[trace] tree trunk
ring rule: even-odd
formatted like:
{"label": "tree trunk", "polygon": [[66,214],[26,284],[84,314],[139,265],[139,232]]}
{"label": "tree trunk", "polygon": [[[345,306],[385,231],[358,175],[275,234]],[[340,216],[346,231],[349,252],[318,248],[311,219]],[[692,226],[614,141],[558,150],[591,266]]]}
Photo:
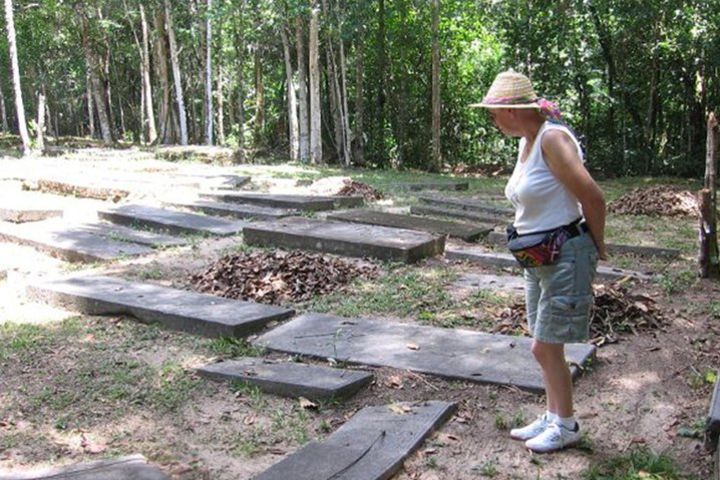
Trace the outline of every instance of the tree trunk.
{"label": "tree trunk", "polygon": [[[97,71],[102,87],[101,95],[105,104],[112,138],[115,139],[115,133],[117,131],[114,114],[113,115],[112,92],[110,78],[111,49],[106,31],[102,30],[103,34],[103,44],[105,48],[102,56],[99,53],[96,57],[99,67]],[[101,7],[97,6],[97,13],[100,22],[104,21]]]}
{"label": "tree trunk", "polygon": [[206,0],[207,10],[205,34],[206,48],[205,54],[206,66],[205,93],[205,141],[206,145],[213,145],[213,117],[212,84],[212,25],[211,18],[212,0]]}
{"label": "tree trunk", "polygon": [[159,80],[162,92],[158,110],[160,131],[159,132],[159,141],[164,144],[173,142],[172,127],[170,116],[171,109],[170,104],[171,93],[170,88],[169,71],[167,61],[168,56],[167,51],[164,15],[162,10],[155,11],[154,24],[156,32],[155,49],[154,47],[156,75]]}
{"label": "tree trunk", "polygon": [[263,77],[260,49],[258,45],[255,46],[254,61],[254,74],[256,95],[255,96],[255,108],[254,131],[254,141],[256,146],[263,144],[262,137],[265,121],[264,113],[265,105],[265,99]]}
{"label": "tree trunk", "polygon": [[345,153],[344,158],[344,163],[346,167],[350,167],[351,163],[351,145],[352,137],[349,121],[349,114],[347,98],[347,72],[345,55],[344,50],[344,44],[342,38],[340,40],[340,57],[341,79],[341,87],[340,92],[342,100],[341,104],[344,136],[343,134],[344,145],[343,148]]}
{"label": "tree trunk", "polygon": [[354,158],[357,165],[365,165],[364,148],[364,124],[363,120],[364,112],[364,49],[363,47],[364,39],[360,38],[356,44],[356,60],[355,111],[354,146]]}
{"label": "tree trunk", "polygon": [[293,72],[288,39],[284,26],[280,26],[280,31],[283,47],[285,63],[287,90],[288,124],[290,159],[296,162],[299,158],[299,139],[296,97],[293,79]]}
{"label": "tree trunk", "polygon": [[2,131],[5,133],[9,132],[9,128],[8,124],[7,115],[4,97],[4,93],[0,92],[0,115],[2,118]]}
{"label": "tree trunk", "polygon": [[38,96],[38,113],[37,118],[36,147],[41,153],[44,149],[44,138],[45,120],[46,98],[44,94],[40,93]]}
{"label": "tree trunk", "polygon": [[309,33],[309,67],[310,89],[310,161],[314,164],[320,164],[323,160],[322,156],[321,117],[320,92],[319,43],[318,35],[319,27],[319,11],[314,3],[311,15]]}
{"label": "tree trunk", "polygon": [[310,140],[307,91],[307,67],[305,53],[302,19],[299,15],[295,20],[296,46],[298,70],[298,95],[299,137],[299,158],[301,162],[308,162],[310,159]]}
{"label": "tree trunk", "polygon": [[31,148],[30,140],[27,127],[22,96],[17,49],[13,7],[12,0],[5,0],[5,11],[7,34],[12,77],[15,96],[15,102],[17,115],[18,129],[23,143],[22,150],[23,154],[29,153]]}
{"label": "tree trunk", "polygon": [[439,28],[440,0],[432,0],[432,157],[433,169],[440,171],[442,168],[442,161],[440,139],[441,102],[440,97],[440,65],[439,42]]}
{"label": "tree trunk", "polygon": [[378,15],[379,19],[377,47],[377,66],[378,76],[376,80],[377,90],[375,119],[376,117],[376,122],[372,122],[376,125],[376,134],[374,143],[378,146],[374,149],[377,155],[377,162],[382,165],[386,165],[385,134],[385,109],[386,97],[385,93],[387,60],[386,41],[385,0],[379,0]]}
{"label": "tree trunk", "polygon": [[216,93],[217,97],[217,143],[221,146],[225,144],[224,119],[224,76],[222,68],[219,64],[218,66],[217,77],[217,89]]}
{"label": "tree trunk", "polygon": [[238,85],[237,90],[238,124],[238,148],[234,154],[234,162],[241,163],[245,161],[245,111],[244,102],[245,98],[244,85],[244,74],[243,69],[245,42],[243,22],[243,17],[245,4],[245,0],[240,0],[238,10],[239,19],[235,23],[235,44],[238,61],[237,76],[236,80]]}
{"label": "tree trunk", "polygon": [[177,107],[179,120],[180,136],[180,145],[187,145],[188,141],[187,118],[183,94],[181,72],[176,41],[174,31],[171,14],[170,0],[164,0],[166,26],[169,42],[170,56],[172,65],[176,96]]}
{"label": "tree trunk", "polygon": [[113,132],[109,117],[108,106],[106,100],[106,91],[101,78],[100,74],[102,66],[91,46],[90,41],[89,21],[82,7],[78,7],[77,13],[80,17],[82,28],[82,39],[85,56],[90,79],[90,88],[99,119],[102,139],[106,146],[114,142]]}
{"label": "tree trunk", "polygon": [[148,26],[143,5],[140,3],[141,26],[142,32],[142,64],[143,86],[142,90],[144,94],[145,102],[144,108],[145,122],[145,126],[144,131],[146,132],[148,143],[152,144],[156,142],[157,138],[157,130],[154,113],[151,81],[150,74],[149,34],[148,31]]}
{"label": "tree trunk", "polygon": [[700,209],[700,244],[698,260],[700,276],[704,278],[720,278],[720,262],[718,248],[716,211],[717,207],[716,187],[717,173],[717,132],[718,124],[715,116],[712,112],[708,117],[707,126],[707,150],[705,180],[704,187],[698,194]]}
{"label": "tree trunk", "polygon": [[91,138],[95,138],[95,121],[94,102],[92,94],[92,86],[90,73],[90,69],[89,64],[86,68],[86,92],[88,112],[88,133]]}

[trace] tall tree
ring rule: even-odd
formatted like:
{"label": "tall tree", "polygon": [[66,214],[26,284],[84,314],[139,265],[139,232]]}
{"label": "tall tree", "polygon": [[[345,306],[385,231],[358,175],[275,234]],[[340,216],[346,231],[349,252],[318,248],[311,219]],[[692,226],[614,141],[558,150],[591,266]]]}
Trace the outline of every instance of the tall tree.
{"label": "tall tree", "polygon": [[12,0],[4,0],[6,25],[13,86],[15,94],[15,100],[18,128],[23,144],[23,153],[29,153],[31,146],[26,121],[22,93],[18,58],[14,17],[13,6]]}
{"label": "tall tree", "polygon": [[290,53],[290,49],[288,37],[285,31],[285,26],[279,26],[283,48],[285,63],[287,100],[288,122],[290,153],[290,159],[296,162],[299,158],[299,129],[297,111],[297,105],[294,81],[293,80],[293,68]]}
{"label": "tall tree", "polygon": [[145,103],[144,101],[146,129],[148,143],[155,143],[157,139],[157,130],[153,105],[153,100],[150,70],[149,37],[148,25],[143,4],[141,2],[139,6],[141,22],[142,38],[142,54],[141,58],[142,66],[143,88]]}
{"label": "tall tree", "polygon": [[205,31],[206,35],[205,42],[206,46],[205,53],[205,58],[206,62],[205,69],[206,74],[205,83],[205,141],[206,145],[213,145],[213,101],[212,78],[212,0],[206,0],[206,5],[207,9],[206,16],[206,24]]}
{"label": "tall tree", "polygon": [[442,161],[440,141],[441,129],[440,71],[439,23],[440,11],[440,0],[432,0],[432,165],[432,169],[438,171],[442,168]]}
{"label": "tall tree", "polygon": [[298,72],[298,106],[299,128],[299,160],[307,163],[310,159],[310,140],[309,111],[307,77],[307,67],[305,51],[303,22],[301,16],[297,15],[295,19],[295,37]]}
{"label": "tall tree", "polygon": [[315,0],[314,0],[310,18],[309,39],[309,56],[310,100],[310,161],[314,164],[319,164],[323,162],[322,151],[322,131],[320,95],[320,76],[319,53],[319,11]]}
{"label": "tall tree", "polygon": [[172,19],[170,1],[164,0],[166,28],[169,42],[170,55],[173,73],[179,122],[180,132],[180,145],[188,145],[188,140],[187,117],[185,106],[181,71],[177,44]]}

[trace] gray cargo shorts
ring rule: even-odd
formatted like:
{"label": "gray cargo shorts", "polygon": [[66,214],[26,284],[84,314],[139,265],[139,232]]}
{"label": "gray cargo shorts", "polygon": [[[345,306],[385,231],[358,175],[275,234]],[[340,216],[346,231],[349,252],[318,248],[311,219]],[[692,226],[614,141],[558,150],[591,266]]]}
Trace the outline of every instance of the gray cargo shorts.
{"label": "gray cargo shorts", "polygon": [[562,248],[559,260],[553,265],[524,269],[526,306],[529,330],[534,339],[553,344],[581,342],[589,337],[590,316],[593,299],[592,282],[595,276],[597,267],[597,250],[591,237],[587,232],[566,241]]}

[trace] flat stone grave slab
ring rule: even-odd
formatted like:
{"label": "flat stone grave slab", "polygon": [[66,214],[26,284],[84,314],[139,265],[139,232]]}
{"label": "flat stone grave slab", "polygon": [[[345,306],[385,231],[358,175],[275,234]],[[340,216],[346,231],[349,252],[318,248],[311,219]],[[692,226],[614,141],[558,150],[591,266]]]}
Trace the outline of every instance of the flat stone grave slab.
{"label": "flat stone grave slab", "polygon": [[379,259],[411,263],[426,257],[437,255],[443,252],[445,241],[445,236],[409,230],[377,226],[317,220],[298,217],[289,217],[272,222],[262,222],[250,225],[243,229],[243,237],[246,244],[264,247],[273,247],[293,249],[311,250],[355,257],[373,257]]}
{"label": "flat stone grave slab", "polygon": [[227,336],[243,336],[261,328],[271,321],[284,319],[293,315],[295,311],[281,307],[228,299],[211,295],[169,288],[151,284],[132,282],[117,278],[102,276],[73,276],[27,286],[28,293],[31,298],[43,301],[92,315],[115,314],[127,314],[147,323],[159,323],[168,328],[210,337]]}
{"label": "flat stone grave slab", "polygon": [[259,219],[264,220],[281,218],[299,214],[297,210],[284,209],[247,204],[220,202],[205,200],[194,200],[196,201],[180,202],[175,201],[165,203],[169,206],[202,212],[211,215],[225,216],[242,219]]}
{"label": "flat stone grave slab", "polygon": [[362,196],[322,196],[269,194],[253,192],[203,192],[198,195],[202,198],[223,202],[231,202],[260,205],[277,208],[292,209],[303,211],[317,211],[332,210],[336,208],[350,208],[359,207],[364,204],[364,200]]}
{"label": "flat stone grave slab", "polygon": [[220,175],[209,175],[189,173],[176,173],[174,175],[173,184],[179,179],[181,184],[188,184],[193,187],[205,189],[237,189],[247,184],[251,179],[251,177],[228,174]]}
{"label": "flat stone grave slab", "polygon": [[[264,334],[255,340],[256,344],[272,350],[321,358],[334,358],[339,361],[375,366],[383,366],[436,375],[447,378],[464,380],[481,383],[511,385],[538,393],[545,392],[541,372],[530,351],[531,338],[491,334],[459,329],[448,329],[367,319],[352,319],[323,314],[309,313],[300,316]],[[566,357],[572,365],[571,370],[574,379],[579,373],[577,365],[582,365],[594,355],[595,347],[588,344],[567,344]]]}
{"label": "flat stone grave slab", "polygon": [[[445,250],[445,258],[452,260],[465,260],[475,262],[485,266],[506,267],[516,267],[520,268],[514,257],[509,253],[504,253],[490,252],[470,247],[452,247]],[[640,272],[613,267],[609,266],[599,265],[597,269],[597,277],[610,280],[615,280],[630,277],[634,279],[643,281],[650,280],[651,276]]]}
{"label": "flat stone grave slab", "polygon": [[[667,258],[676,258],[680,255],[680,251],[676,249],[670,249],[655,247],[607,243],[606,246],[610,254],[631,254],[643,256],[651,256]],[[496,231],[492,231],[486,236],[486,241],[491,244],[500,245],[505,245],[507,242],[507,237],[504,232]]]}
{"label": "flat stone grave slab", "polygon": [[486,225],[475,225],[464,223],[432,219],[424,217],[369,210],[355,210],[351,211],[334,213],[327,215],[327,219],[356,223],[385,226],[422,231],[447,235],[469,241],[475,241],[485,236],[494,227]]}
{"label": "flat stone grave slab", "polygon": [[720,435],[720,379],[715,384],[715,385],[711,399],[705,430],[705,444],[707,448],[713,450],[717,448],[718,444],[718,438]]}
{"label": "flat stone grave slab", "polygon": [[55,217],[60,217],[64,214],[62,210],[44,209],[24,207],[0,207],[0,220],[16,223],[34,222],[44,220]]}
{"label": "flat stone grave slab", "polygon": [[113,240],[124,242],[129,242],[152,247],[169,247],[185,245],[189,243],[188,239],[146,230],[139,230],[119,225],[103,222],[96,222],[92,223],[85,223],[74,225],[71,228],[76,231],[82,231]]}
{"label": "flat stone grave slab", "polygon": [[103,237],[81,229],[74,229],[73,225],[51,219],[38,222],[19,224],[0,222],[0,239],[11,242],[30,246],[56,257],[71,262],[88,262],[109,261],[127,257],[147,254],[153,251],[149,246]]}
{"label": "flat stone grave slab", "polygon": [[[471,211],[489,213],[497,215],[505,215],[510,216],[514,215],[514,209],[508,206],[496,205],[492,201],[488,200],[477,199],[472,197],[457,197],[423,194],[417,197],[419,201],[427,205],[443,208],[449,208],[467,210]],[[503,203],[508,203],[507,200]]]}
{"label": "flat stone grave slab", "polygon": [[455,191],[468,190],[469,186],[469,182],[465,181],[429,181],[425,182],[399,182],[381,186],[380,189],[384,191],[403,190],[413,191],[432,190],[453,190]]}
{"label": "flat stone grave slab", "polygon": [[80,464],[59,468],[54,468],[21,472],[0,469],[0,480],[35,480],[48,479],[97,480],[170,480],[171,477],[158,468],[149,464],[142,455],[134,455],[110,460],[105,460]]}
{"label": "flat stone grave slab", "polygon": [[230,220],[209,216],[170,210],[154,207],[139,205],[125,205],[117,207],[98,211],[98,217],[117,224],[133,227],[142,227],[159,230],[176,234],[208,234],[222,236],[237,235],[247,223],[235,220]]}
{"label": "flat stone grave slab", "polygon": [[43,192],[47,192],[84,198],[118,201],[129,196],[130,190],[119,182],[104,180],[91,182],[85,179],[77,178],[62,178],[40,178],[33,180],[28,179],[23,183],[31,190],[39,190]]}
{"label": "flat stone grave slab", "polygon": [[209,378],[219,380],[236,380],[255,385],[264,392],[287,397],[304,397],[315,400],[340,399],[349,397],[368,384],[374,376],[368,372],[327,367],[309,364],[283,362],[279,363],[256,358],[239,358],[205,366],[198,369],[200,375]]}
{"label": "flat stone grave slab", "polygon": [[519,276],[505,275],[479,274],[471,273],[463,275],[455,281],[452,285],[455,289],[469,289],[474,291],[481,290],[487,290],[495,292],[503,292],[516,295],[524,295],[525,283],[524,279]]}
{"label": "flat stone grave slab", "polygon": [[311,442],[254,478],[254,480],[385,480],[391,478],[401,467],[403,462],[424,440],[429,434],[447,421],[458,407],[455,403],[436,401],[418,403],[401,403],[363,408],[341,427],[322,442]]}
{"label": "flat stone grave slab", "polygon": [[507,217],[489,213],[471,211],[462,209],[446,208],[423,205],[413,205],[410,210],[412,214],[464,219],[482,223],[487,223],[495,225],[505,225],[511,221],[513,217],[507,216]]}

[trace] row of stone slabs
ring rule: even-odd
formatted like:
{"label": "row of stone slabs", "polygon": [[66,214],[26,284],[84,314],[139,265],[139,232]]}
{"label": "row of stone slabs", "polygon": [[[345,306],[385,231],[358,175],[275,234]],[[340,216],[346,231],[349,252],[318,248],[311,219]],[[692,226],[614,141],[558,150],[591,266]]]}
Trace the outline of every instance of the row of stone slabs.
{"label": "row of stone slabs", "polygon": [[[402,403],[393,405],[365,407],[322,442],[311,442],[253,478],[257,480],[386,480],[399,470],[405,458],[421,444],[429,434],[447,421],[457,409],[457,403],[438,401]],[[69,479],[82,480],[170,480],[168,476],[155,466],[149,465],[141,455],[106,461],[95,462],[56,469],[24,473],[0,472],[0,479],[10,480]]]}

